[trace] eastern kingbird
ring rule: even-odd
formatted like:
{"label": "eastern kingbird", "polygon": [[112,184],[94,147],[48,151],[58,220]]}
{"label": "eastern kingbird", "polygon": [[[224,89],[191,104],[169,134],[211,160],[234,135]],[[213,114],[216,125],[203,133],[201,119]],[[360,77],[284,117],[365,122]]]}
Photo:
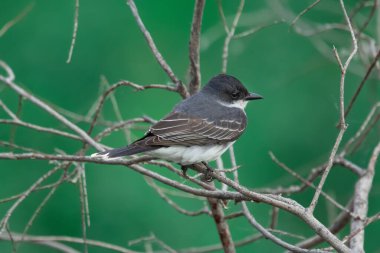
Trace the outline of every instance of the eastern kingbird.
{"label": "eastern kingbird", "polygon": [[240,81],[231,75],[221,74],[212,78],[201,91],[186,99],[175,106],[172,112],[152,126],[144,136],[128,146],[93,154],[94,157],[112,158],[131,155],[139,153],[144,153],[154,157],[178,163],[185,167],[199,163],[206,163],[217,158],[222,154],[241,136],[245,129],[247,124],[247,117],[244,109],[248,101],[263,98],[259,95],[254,93],[249,93]]}

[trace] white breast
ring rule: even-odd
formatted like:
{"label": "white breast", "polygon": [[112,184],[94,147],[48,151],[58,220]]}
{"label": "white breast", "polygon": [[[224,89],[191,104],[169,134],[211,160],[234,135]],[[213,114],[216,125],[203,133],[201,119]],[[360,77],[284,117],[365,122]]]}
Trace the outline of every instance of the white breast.
{"label": "white breast", "polygon": [[233,144],[233,142],[221,145],[190,146],[192,147],[179,146],[175,146],[165,147],[155,150],[147,152],[146,153],[155,157],[179,163],[183,165],[187,165],[199,163],[203,161],[206,162],[215,160],[227,150],[229,146]]}

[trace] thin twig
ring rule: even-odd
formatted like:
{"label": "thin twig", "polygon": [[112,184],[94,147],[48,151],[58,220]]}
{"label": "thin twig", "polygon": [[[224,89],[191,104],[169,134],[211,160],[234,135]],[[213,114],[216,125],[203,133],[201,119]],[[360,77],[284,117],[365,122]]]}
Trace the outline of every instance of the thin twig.
{"label": "thin twig", "polygon": [[[347,127],[345,120],[344,107],[344,98],[345,80],[346,72],[351,61],[356,53],[358,48],[354,30],[353,29],[345,8],[343,0],[340,0],[340,4],[348,26],[350,30],[353,44],[353,49],[343,66],[342,71],[340,83],[340,120],[339,127],[340,125],[340,130],[337,137],[329,157],[327,165],[323,173],[320,181],[316,191],[310,204],[308,208],[308,212],[313,213],[316,206],[324,184],[325,184],[328,175],[332,167],[333,163],[335,157]],[[337,53],[338,58],[339,60],[339,56]]]}
{"label": "thin twig", "polygon": [[171,68],[167,63],[157,48],[149,32],[146,28],[139,14],[136,6],[134,2],[134,0],[127,0],[127,2],[137,23],[137,24],[144,36],[151,50],[157,61],[173,82],[177,85],[177,92],[184,98],[188,97],[189,95],[186,88],[178,78],[176,77]]}
{"label": "thin twig", "polygon": [[266,229],[260,224],[259,224],[250,212],[245,202],[242,202],[242,207],[244,214],[248,220],[250,224],[254,227],[261,233],[262,233],[265,238],[270,240],[282,247],[293,252],[296,252],[321,253],[325,251],[317,250],[313,250],[303,249],[288,243],[282,240],[274,235]]}
{"label": "thin twig", "polygon": [[189,44],[190,72],[190,76],[189,89],[190,95],[196,93],[199,89],[201,82],[200,59],[200,37],[202,21],[203,13],[205,2],[205,0],[195,0],[195,6],[193,14],[193,19],[192,23],[190,40]]}
{"label": "thin twig", "polygon": [[4,61],[0,60],[0,65],[6,72],[7,73],[7,77],[4,77],[5,80],[10,82],[14,81],[15,77],[15,75],[13,71]]}
{"label": "thin twig", "polygon": [[17,116],[5,105],[1,99],[0,100],[0,107],[3,108],[4,111],[14,120],[19,120],[18,117],[19,116]]}
{"label": "thin twig", "polygon": [[367,18],[363,24],[358,30],[357,37],[360,37],[360,35],[367,27],[369,23],[372,19],[374,15],[378,5],[378,0],[374,0],[373,6],[372,7],[370,13]]}
{"label": "thin twig", "polygon": [[313,8],[321,1],[319,0],[317,0],[314,2],[301,12],[294,18],[290,25],[292,28],[300,18]]}
{"label": "thin twig", "polygon": [[82,138],[80,136],[69,133],[59,130],[52,128],[43,127],[38,125],[33,124],[18,120],[10,120],[0,119],[0,124],[5,124],[22,126],[28,128],[41,132],[44,132],[53,134],[76,140],[82,140]]}
{"label": "thin twig", "polygon": [[341,153],[341,156],[344,156],[351,153],[350,148],[362,135],[365,131],[370,122],[373,118],[378,108],[380,108],[380,102],[377,102],[371,109],[369,113],[364,121],[353,137],[351,137],[344,147]]}
{"label": "thin twig", "polygon": [[2,219],[0,223],[0,235],[3,233],[8,223],[11,216],[16,209],[30,194],[30,193],[44,181],[60,169],[61,169],[61,165],[59,165],[54,168],[50,170],[42,176],[29,187],[22,195],[8,210]]}
{"label": "thin twig", "polygon": [[18,145],[16,145],[16,144],[4,141],[0,141],[0,146],[7,147],[11,148],[13,152],[13,149],[17,149],[28,152],[35,153],[41,153],[41,152],[35,149],[33,149],[31,148]]}
{"label": "thin twig", "polygon": [[229,29],[226,19],[223,9],[222,2],[222,0],[217,0],[218,8],[219,13],[222,20],[224,29],[227,35],[228,33],[229,35]]}
{"label": "thin twig", "polygon": [[348,106],[345,112],[345,117],[347,117],[347,116],[351,110],[356,100],[364,85],[369,77],[377,62],[380,58],[380,51],[379,49],[375,57],[368,68],[364,77],[361,81],[353,96],[350,101]]}
{"label": "thin twig", "polygon": [[94,141],[86,132],[81,129],[76,125],[60,114],[50,106],[41,100],[30,93],[23,89],[12,81],[0,75],[0,82],[2,82],[8,86],[12,89],[17,93],[30,101],[48,113],[55,118],[82,137],[82,139],[95,148],[100,151],[103,151],[104,149],[101,145]]}
{"label": "thin twig", "polygon": [[229,32],[226,37],[224,43],[222,57],[222,73],[226,73],[227,71],[227,67],[229,51],[229,46],[233,36],[234,36],[235,32],[237,26],[241,15],[245,4],[245,0],[240,0],[240,4],[239,5],[232,24],[230,28],[229,27]]}
{"label": "thin twig", "polygon": [[[119,106],[114,93],[111,93],[110,96],[111,103],[117,120],[120,122],[124,121],[123,120]],[[106,90],[107,89],[111,86],[105,76],[102,75],[101,78],[100,86],[104,86]],[[131,141],[131,133],[129,128],[124,128],[124,133],[127,143],[130,143]]]}
{"label": "thin twig", "polygon": [[[24,241],[24,239],[29,230],[40,213],[42,209],[47,203],[54,194],[56,191],[56,190],[60,184],[56,184],[49,192],[42,201],[32,215],[24,229],[21,238],[20,242]],[[63,175],[60,180],[60,182],[63,182],[64,178]]]}
{"label": "thin twig", "polygon": [[86,208],[86,200],[87,196],[85,196],[84,183],[81,181],[85,179],[82,173],[84,173],[80,167],[77,168],[79,168],[79,172],[77,173],[80,173],[79,178],[78,185],[80,194],[79,195],[81,210],[81,223],[83,243],[83,247],[84,253],[88,253],[87,235],[86,216],[87,215]]}
{"label": "thin twig", "polygon": [[[72,249],[67,246],[63,244],[57,242],[66,242],[70,243],[83,244],[84,240],[81,238],[72,237],[64,236],[35,236],[27,235],[23,238],[23,242],[28,242],[47,246],[51,248],[55,248],[64,252],[69,253],[79,253],[79,251]],[[88,239],[87,242],[88,245],[95,246],[101,248],[112,250],[117,252],[126,253],[141,253],[131,250],[127,249],[123,247],[104,242]],[[13,239],[17,242],[21,241],[21,235],[16,234],[12,232]],[[0,234],[0,240],[9,240],[8,236]]]}
{"label": "thin twig", "polygon": [[239,39],[250,36],[264,29],[272,26],[278,24],[282,23],[285,21],[280,21],[276,20],[270,23],[261,25],[253,28],[246,31],[241,32],[233,36],[232,39],[237,40],[235,39]]}
{"label": "thin twig", "polygon": [[[278,166],[282,168],[286,171],[291,175],[299,180],[304,184],[314,189],[318,189],[317,188],[312,182],[310,182],[291,169],[283,163],[278,160],[272,152],[269,152],[269,154],[271,158]],[[347,209],[339,203],[333,198],[327,194],[323,191],[321,191],[321,195],[325,197],[328,201],[341,210],[351,214],[351,211]]]}
{"label": "thin twig", "polygon": [[268,194],[261,194],[251,191],[245,187],[237,183],[232,180],[222,176],[216,172],[210,172],[210,175],[217,180],[226,184],[230,187],[234,189],[245,196],[250,198],[255,201],[262,202],[278,207],[292,213],[306,222],[313,230],[327,241],[337,250],[343,252],[349,252],[349,249],[337,238],[323,225],[311,214],[305,211],[307,210],[293,200],[288,199],[280,196]]}
{"label": "thin twig", "polygon": [[[367,217],[368,205],[368,199],[369,193],[371,189],[374,176],[376,163],[380,153],[380,143],[379,141],[370,158],[367,170],[365,175],[359,179],[355,186],[355,189],[353,201],[353,213],[359,218],[354,218],[351,222],[351,233],[357,230],[365,227],[365,221],[362,221]],[[350,242],[350,247],[353,252],[364,252],[364,229],[363,229],[353,237]]]}
{"label": "thin twig", "polygon": [[145,117],[141,118],[137,118],[129,120],[124,121],[113,125],[105,129],[94,137],[94,140],[99,141],[113,132],[126,127],[129,127],[129,125],[132,125],[136,123],[152,123],[152,121],[151,121]]}
{"label": "thin twig", "polygon": [[278,223],[279,209],[276,207],[272,207],[271,218],[271,219],[270,223],[269,228],[272,229],[276,228]]}
{"label": "thin twig", "polygon": [[95,112],[89,128],[88,133],[91,133],[99,117],[101,111],[106,100],[108,96],[112,93],[118,88],[122,86],[131,87],[135,88],[137,90],[141,90],[150,89],[154,88],[163,89],[176,92],[178,90],[177,89],[171,86],[167,85],[156,84],[144,85],[145,86],[140,85],[127,81],[123,80],[110,86],[101,96],[98,100],[95,107]]}
{"label": "thin twig", "polygon": [[[349,213],[344,211],[342,211],[337,217],[332,225],[328,228],[331,232],[335,234],[342,230],[348,223],[349,222],[351,217]],[[303,248],[310,248],[323,242],[324,242],[324,239],[317,235],[311,237],[296,244],[296,246]],[[351,201],[347,204],[346,209],[352,210],[352,206],[353,202]]]}
{"label": "thin twig", "polygon": [[177,211],[182,214],[189,216],[198,216],[204,214],[211,215],[210,211],[206,208],[205,207],[201,209],[198,211],[189,211],[181,207],[168,197],[167,197],[163,191],[151,178],[147,177],[145,177],[146,182],[158,193],[160,197]]}
{"label": "thin twig", "polygon": [[[197,247],[180,250],[181,253],[204,253],[211,252],[223,249],[223,247],[221,244],[217,244],[215,245],[205,246],[201,247]],[[235,246],[238,247],[246,245],[257,241],[263,238],[264,237],[260,234],[256,234],[254,235],[248,236],[245,238],[235,241]]]}
{"label": "thin twig", "polygon": [[20,14],[18,15],[13,19],[7,22],[0,30],[0,38],[12,27],[20,21],[31,11],[34,6],[34,2],[33,2],[30,4],[22,10]]}
{"label": "thin twig", "polygon": [[143,237],[130,241],[129,241],[128,245],[131,246],[137,244],[149,242],[154,242],[160,245],[166,252],[173,253],[177,253],[177,251],[176,251],[161,240],[156,237],[152,232],[150,236],[147,236]]}
{"label": "thin twig", "polygon": [[77,34],[78,29],[79,7],[79,0],[75,0],[75,9],[74,20],[74,24],[72,38],[70,47],[68,57],[66,63],[70,63],[72,58],[73,51],[75,46]]}

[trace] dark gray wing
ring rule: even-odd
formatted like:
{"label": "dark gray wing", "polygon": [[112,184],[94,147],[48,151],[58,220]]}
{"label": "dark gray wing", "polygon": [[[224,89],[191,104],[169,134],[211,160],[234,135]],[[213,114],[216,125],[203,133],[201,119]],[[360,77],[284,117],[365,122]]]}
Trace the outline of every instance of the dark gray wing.
{"label": "dark gray wing", "polygon": [[191,117],[183,113],[176,112],[169,115],[152,126],[145,137],[136,142],[150,146],[163,146],[180,145],[184,146],[216,144],[224,144],[236,140],[243,132],[246,126],[246,118],[245,114],[242,110],[234,120],[228,119],[209,121],[206,119]]}

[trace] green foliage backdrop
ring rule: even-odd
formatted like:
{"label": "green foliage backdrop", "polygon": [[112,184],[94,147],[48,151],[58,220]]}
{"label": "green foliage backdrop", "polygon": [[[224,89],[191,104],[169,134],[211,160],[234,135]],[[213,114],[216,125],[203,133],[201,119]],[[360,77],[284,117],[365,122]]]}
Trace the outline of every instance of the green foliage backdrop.
{"label": "green foliage backdrop", "polygon": [[[248,129],[235,146],[241,183],[252,188],[271,187],[299,182],[273,163],[267,152],[271,150],[282,161],[299,173],[306,176],[311,168],[326,161],[337,134],[339,85],[340,71],[332,52],[332,46],[349,51],[351,47],[350,35],[342,30],[316,36],[324,37],[330,50],[330,58],[320,53],[312,39],[297,33],[285,22],[264,29],[248,37],[232,41],[227,72],[239,78],[249,89],[263,95],[265,99],[250,104],[246,111],[249,118]],[[75,1],[21,0],[1,0],[0,5],[0,26],[18,15],[27,5],[34,4],[29,14],[0,38],[0,58],[9,64],[15,72],[17,82],[44,101],[85,116],[98,94],[102,75],[112,84],[120,80],[128,80],[139,84],[168,83],[169,79],[156,62],[124,1],[80,0],[78,35],[71,64],[66,64],[72,33]],[[176,249],[216,244],[219,240],[212,219],[204,216],[190,217],[181,215],[159,198],[156,192],[148,186],[142,176],[124,167],[87,164],[86,169],[91,223],[87,237],[129,247],[128,241],[154,233],[159,239]],[[149,0],[136,2],[141,15],[163,56],[182,80],[187,81],[188,61],[188,44],[194,1]],[[76,184],[63,184],[42,210],[30,231],[31,234],[82,236],[79,190]],[[123,86],[115,93],[124,119],[145,115],[159,120],[181,99],[177,94],[159,90],[136,91]],[[202,28],[201,49],[202,84],[221,71],[221,53],[225,34],[215,1],[207,1]],[[22,192],[52,166],[40,161],[18,161],[0,160],[0,199]],[[32,130],[17,128],[14,142],[51,153],[60,148],[70,155],[80,148],[81,143],[46,134],[37,134]],[[274,1],[247,1],[238,31],[244,30],[282,19]],[[347,120],[349,126],[345,141],[358,129],[374,102],[379,99],[378,80],[371,79],[365,87]],[[352,194],[356,177],[345,170],[334,168],[324,189],[345,204]],[[46,192],[37,192],[27,199],[11,218],[10,229],[21,232],[35,209],[45,196]],[[318,7],[302,18],[322,23],[344,21],[338,1],[322,1]],[[24,120],[60,128],[60,123],[26,101],[21,114]],[[278,228],[307,236],[314,233],[294,217],[281,211]],[[374,144],[379,140],[378,132],[371,135],[353,160],[365,168]],[[356,64],[346,77],[346,98],[352,96],[365,71]],[[282,252],[281,248],[266,240],[239,248],[237,252]],[[230,223],[233,238],[237,240],[256,232],[240,218]],[[380,223],[368,226],[366,246],[367,252],[380,252],[380,248],[376,239],[380,231]],[[327,224],[339,211],[324,201],[317,206],[316,217]],[[373,214],[380,209],[379,195],[380,189],[380,177],[376,176],[370,199],[369,213]],[[13,109],[17,108],[17,96],[0,83],[0,98]],[[281,4],[297,14],[313,1],[285,1]],[[256,204],[253,209],[258,221],[268,224],[268,208],[263,204]],[[114,134],[104,140],[105,144],[116,147],[126,145],[123,134]],[[34,245],[22,244],[17,252],[54,252],[46,248]],[[237,7],[236,1],[222,1],[228,19],[230,23]],[[307,206],[315,191],[308,190],[303,193],[294,195],[294,199]],[[174,197],[177,202],[190,209],[200,209],[199,202],[190,199]],[[12,127],[0,124],[0,140],[10,140]],[[111,104],[107,103],[101,116],[107,120],[116,120]],[[8,242],[0,241],[0,252],[11,252],[13,246]],[[142,129],[131,132],[133,140],[141,136],[147,125],[141,125]],[[2,203],[0,207],[0,217],[4,214],[12,203]],[[90,252],[108,252],[103,249],[90,247]],[[347,10],[352,9],[356,1],[348,1]],[[143,251],[142,244],[131,248]],[[0,109],[0,117],[5,118],[6,114]],[[229,203],[229,209],[234,210],[234,203]],[[80,127],[87,129],[87,124],[80,123]],[[0,152],[10,151],[0,146]],[[231,166],[226,158],[226,166]],[[82,246],[75,245],[80,251]]]}

